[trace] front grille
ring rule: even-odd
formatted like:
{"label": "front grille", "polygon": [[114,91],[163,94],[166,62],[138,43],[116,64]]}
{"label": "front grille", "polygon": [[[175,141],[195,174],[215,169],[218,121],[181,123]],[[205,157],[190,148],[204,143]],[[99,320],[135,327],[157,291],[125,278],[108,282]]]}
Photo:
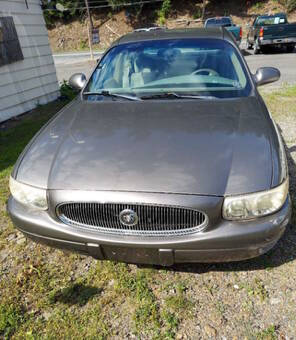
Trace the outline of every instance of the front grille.
{"label": "front grille", "polygon": [[[75,227],[88,229],[106,233],[130,235],[155,236],[182,235],[199,232],[203,230],[207,224],[207,216],[203,213],[193,209],[180,207],[159,205],[137,204],[91,203],[65,203],[58,206],[57,210],[57,214],[61,221],[67,224]],[[127,209],[134,211],[137,215],[137,222],[133,225],[125,225],[120,219],[120,213]]]}

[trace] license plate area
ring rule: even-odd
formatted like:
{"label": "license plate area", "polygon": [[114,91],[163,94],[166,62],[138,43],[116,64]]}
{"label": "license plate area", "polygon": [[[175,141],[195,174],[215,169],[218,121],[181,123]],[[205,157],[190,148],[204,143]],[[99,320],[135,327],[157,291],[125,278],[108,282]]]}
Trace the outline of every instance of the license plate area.
{"label": "license plate area", "polygon": [[113,261],[116,261],[130,263],[156,264],[159,264],[160,261],[159,256],[159,250],[154,248],[139,248],[125,247],[109,246],[103,245],[102,249],[105,259]]}

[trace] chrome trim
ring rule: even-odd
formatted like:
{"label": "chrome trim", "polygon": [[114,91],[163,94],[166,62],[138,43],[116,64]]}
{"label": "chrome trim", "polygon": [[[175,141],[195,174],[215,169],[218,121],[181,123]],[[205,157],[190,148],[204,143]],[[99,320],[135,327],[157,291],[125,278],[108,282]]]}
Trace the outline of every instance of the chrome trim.
{"label": "chrome trim", "polygon": [[[151,204],[131,203],[109,203],[87,202],[66,202],[59,204],[56,208],[56,213],[58,218],[64,223],[69,226],[86,230],[90,230],[109,234],[139,236],[181,236],[201,232],[207,227],[209,221],[208,217],[205,213],[195,209],[179,206]],[[132,209],[138,216],[138,223],[135,225],[123,225],[119,219],[119,213],[126,209]],[[74,213],[70,206],[75,205],[78,212]],[[110,212],[115,209],[115,215]],[[63,206],[67,210],[62,211]]]}

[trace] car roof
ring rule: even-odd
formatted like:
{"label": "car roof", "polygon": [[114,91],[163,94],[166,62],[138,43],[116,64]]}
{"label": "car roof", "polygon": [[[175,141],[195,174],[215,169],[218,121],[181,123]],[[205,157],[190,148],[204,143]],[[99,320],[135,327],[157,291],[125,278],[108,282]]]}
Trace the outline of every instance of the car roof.
{"label": "car roof", "polygon": [[224,29],[220,27],[211,27],[209,28],[198,28],[176,29],[161,29],[144,31],[135,31],[127,34],[123,36],[113,43],[113,46],[118,45],[134,42],[153,40],[176,39],[204,38],[213,39],[223,39],[228,40],[233,42],[233,40],[229,33]]}
{"label": "car roof", "polygon": [[218,16],[216,17],[211,17],[206,19],[206,21],[209,20],[217,20],[226,19],[230,19],[231,21],[231,17],[229,16]]}

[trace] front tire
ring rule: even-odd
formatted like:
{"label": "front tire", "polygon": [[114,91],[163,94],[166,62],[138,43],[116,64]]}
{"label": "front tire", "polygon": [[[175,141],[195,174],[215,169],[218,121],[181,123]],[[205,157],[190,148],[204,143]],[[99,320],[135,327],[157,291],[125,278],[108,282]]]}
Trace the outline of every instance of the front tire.
{"label": "front tire", "polygon": [[287,53],[293,53],[294,51],[295,45],[288,45],[286,48]]}

